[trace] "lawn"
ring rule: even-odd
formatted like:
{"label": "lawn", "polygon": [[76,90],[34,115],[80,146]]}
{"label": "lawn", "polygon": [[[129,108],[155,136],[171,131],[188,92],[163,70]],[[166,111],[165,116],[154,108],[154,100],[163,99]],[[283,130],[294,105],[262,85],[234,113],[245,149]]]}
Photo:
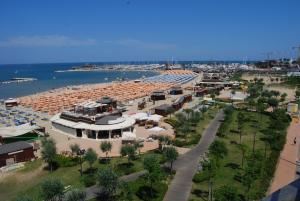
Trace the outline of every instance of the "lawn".
{"label": "lawn", "polygon": [[[148,197],[146,193],[143,199],[143,193],[142,193],[146,188],[147,190],[149,186],[146,179],[142,177],[138,179],[135,181],[129,182],[127,183],[129,188],[132,193],[131,197],[132,199],[132,201],[162,201],[166,192],[168,188],[168,184],[170,183],[170,177],[167,177],[166,174],[165,174],[160,182],[155,183],[153,186],[153,195],[155,195],[155,198],[150,199],[149,196]],[[89,201],[97,201],[97,198],[96,198],[88,200]],[[148,192],[147,192],[148,194],[150,193]]]}
{"label": "lawn", "polygon": [[[269,116],[265,115],[260,116],[260,114],[252,112],[234,110],[230,122],[226,122],[227,126],[223,128],[226,136],[219,139],[225,142],[228,150],[228,153],[223,160],[220,161],[220,165],[213,180],[213,189],[216,189],[222,186],[227,185],[231,186],[237,189],[239,194],[245,194],[246,189],[235,177],[241,170],[240,166],[241,166],[242,153],[237,144],[238,144],[240,139],[239,135],[236,131],[238,126],[237,121],[238,113],[243,112],[246,118],[244,125],[242,127],[242,143],[247,146],[247,152],[252,152],[253,137],[255,132],[257,133],[256,138],[256,142],[255,149],[258,150],[264,151],[265,147],[265,143],[259,139],[264,135],[260,131],[267,128],[269,125],[270,120]],[[193,183],[192,191],[190,197],[189,201],[195,200],[199,200],[202,195],[206,199],[208,195],[208,181],[204,181],[199,183]]]}
{"label": "lawn", "polygon": [[[2,182],[0,184],[0,201],[5,201],[12,200],[21,195],[27,195],[37,200],[41,200],[39,196],[39,184],[44,180],[48,178],[53,177],[58,178],[62,180],[65,186],[70,185],[73,187],[84,188],[84,184],[80,175],[80,166],[78,165],[71,167],[60,167],[51,173],[47,170],[43,169],[44,164],[40,159],[35,161],[27,163],[24,168],[9,176]],[[143,160],[146,155],[151,154],[158,155],[162,164],[164,161],[162,154],[154,152],[148,152],[147,154],[142,154],[128,166],[127,163],[127,158],[115,158],[111,159],[109,165],[104,163],[103,161],[98,161],[92,166],[96,169],[104,168],[108,166],[112,167],[117,173],[120,176],[143,170]],[[86,162],[83,164],[84,176],[89,177],[87,171],[89,167]]]}

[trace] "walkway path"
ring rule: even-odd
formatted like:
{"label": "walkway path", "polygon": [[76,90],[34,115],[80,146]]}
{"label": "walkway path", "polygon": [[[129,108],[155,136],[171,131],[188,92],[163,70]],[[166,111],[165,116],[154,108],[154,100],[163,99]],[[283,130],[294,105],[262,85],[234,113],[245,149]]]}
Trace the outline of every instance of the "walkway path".
{"label": "walkway path", "polygon": [[202,156],[206,152],[209,146],[214,140],[216,134],[220,125],[221,125],[221,121],[224,117],[223,111],[220,111],[212,121],[209,126],[204,132],[202,137],[200,141],[196,147],[190,151],[183,155],[179,157],[177,161],[174,164],[174,169],[176,169],[176,174],[164,198],[164,201],[184,201],[188,200],[192,186],[192,179],[197,170],[198,165],[201,154]]}
{"label": "walkway path", "polygon": [[[268,195],[274,192],[293,181],[296,179],[296,165],[295,163],[297,159],[298,155],[298,151],[300,144],[300,123],[291,123],[291,124],[288,129],[286,139],[286,143],[283,150],[280,155],[280,156],[275,173],[273,180],[269,189]],[[295,136],[297,139],[297,143],[295,146],[294,141]]]}

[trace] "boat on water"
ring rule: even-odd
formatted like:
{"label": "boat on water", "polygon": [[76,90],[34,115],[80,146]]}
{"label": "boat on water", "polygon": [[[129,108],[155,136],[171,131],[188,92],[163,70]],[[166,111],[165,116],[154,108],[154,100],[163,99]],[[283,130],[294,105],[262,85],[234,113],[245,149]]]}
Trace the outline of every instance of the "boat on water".
{"label": "boat on water", "polygon": [[1,84],[5,84],[16,83],[27,82],[31,81],[35,81],[38,79],[34,78],[27,78],[15,77],[17,78],[12,78],[9,80],[1,82]]}

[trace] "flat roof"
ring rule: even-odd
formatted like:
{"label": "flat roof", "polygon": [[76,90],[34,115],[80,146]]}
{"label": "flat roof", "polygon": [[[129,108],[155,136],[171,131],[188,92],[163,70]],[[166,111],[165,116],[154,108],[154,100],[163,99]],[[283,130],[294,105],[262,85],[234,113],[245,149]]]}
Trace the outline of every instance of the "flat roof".
{"label": "flat roof", "polygon": [[[76,129],[84,129],[100,131],[105,130],[114,130],[126,128],[134,125],[135,123],[135,119],[131,117],[127,116],[122,116],[122,122],[112,122],[116,124],[98,125],[94,124],[90,124],[83,122],[75,122],[59,118],[59,113],[51,118],[51,122],[55,123],[68,127]],[[111,122],[107,122],[110,123],[112,123]]]}
{"label": "flat roof", "polygon": [[171,108],[172,108],[172,106],[167,104],[163,104],[154,108],[155,109],[161,110],[165,110]]}

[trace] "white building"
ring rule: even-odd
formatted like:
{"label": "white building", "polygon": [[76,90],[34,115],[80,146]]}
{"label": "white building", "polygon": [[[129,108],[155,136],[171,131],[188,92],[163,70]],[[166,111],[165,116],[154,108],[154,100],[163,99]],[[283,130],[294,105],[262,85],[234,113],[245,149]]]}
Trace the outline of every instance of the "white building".
{"label": "white building", "polygon": [[99,139],[107,139],[122,138],[124,132],[128,136],[135,137],[135,128],[134,130],[135,119],[131,117],[121,114],[123,113],[115,108],[117,108],[114,99],[101,100],[96,102],[87,102],[74,106],[74,111],[66,111],[56,115],[51,118],[52,128],[57,131],[61,133],[75,137],[84,138]]}

